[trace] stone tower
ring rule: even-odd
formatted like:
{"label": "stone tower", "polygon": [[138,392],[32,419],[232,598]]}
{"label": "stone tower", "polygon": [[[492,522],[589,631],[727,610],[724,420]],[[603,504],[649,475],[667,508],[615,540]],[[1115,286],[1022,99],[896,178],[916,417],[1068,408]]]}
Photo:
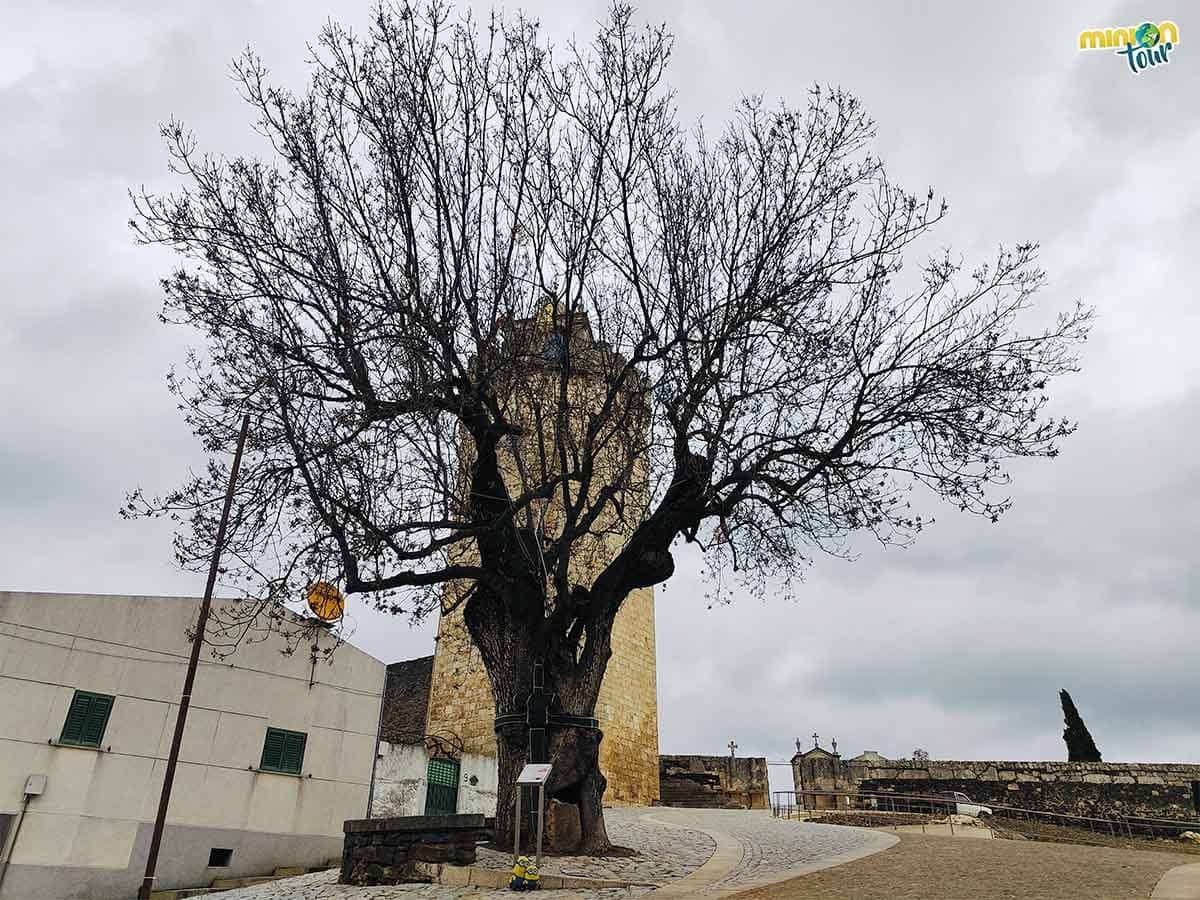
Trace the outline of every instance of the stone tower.
{"label": "stone tower", "polygon": [[[604,735],[601,745],[600,767],[607,780],[606,804],[648,805],[659,798],[656,656],[653,588],[633,591],[625,600],[616,617],[612,637],[612,654],[602,683],[595,712]],[[498,751],[494,731],[495,706],[489,681],[480,654],[471,641],[459,607],[440,619],[431,682],[426,733],[458,735],[465,753],[495,757]],[[573,355],[578,347],[595,346],[586,317],[580,316],[576,320],[571,346]],[[452,599],[463,586],[451,583],[446,590]]]}

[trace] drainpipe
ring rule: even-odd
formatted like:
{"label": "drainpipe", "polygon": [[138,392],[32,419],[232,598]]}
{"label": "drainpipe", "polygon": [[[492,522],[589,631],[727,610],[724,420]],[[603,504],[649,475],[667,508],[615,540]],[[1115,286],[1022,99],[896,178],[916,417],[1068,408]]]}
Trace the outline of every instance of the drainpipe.
{"label": "drainpipe", "polygon": [[12,832],[0,853],[0,889],[2,889],[3,880],[7,870],[8,864],[14,850],[22,823],[31,797],[40,795],[45,791],[46,775],[29,775],[26,781],[22,802],[12,829]]}
{"label": "drainpipe", "polygon": [[385,666],[385,674],[383,686],[381,693],[376,738],[371,770],[371,774],[365,818],[370,818],[375,786],[377,761],[379,757],[379,749],[381,738],[382,721],[384,712],[384,703],[386,695],[388,674]]}

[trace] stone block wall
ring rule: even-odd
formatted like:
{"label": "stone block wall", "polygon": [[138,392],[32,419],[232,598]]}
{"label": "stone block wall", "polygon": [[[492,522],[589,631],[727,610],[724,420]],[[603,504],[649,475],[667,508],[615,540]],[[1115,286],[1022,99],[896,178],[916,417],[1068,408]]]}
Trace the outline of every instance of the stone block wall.
{"label": "stone block wall", "polygon": [[982,803],[1085,816],[1123,815],[1195,820],[1200,818],[1200,766],[1180,764],[906,760],[850,761],[845,764],[849,784],[859,791],[883,791],[924,794],[957,790]]}
{"label": "stone block wall", "polygon": [[767,762],[765,758],[738,758],[693,755],[689,756],[659,756],[660,797],[663,805],[697,808],[733,808],[764,809],[769,807],[769,787]]}
{"label": "stone block wall", "polygon": [[349,820],[344,823],[344,848],[340,881],[345,884],[370,885],[428,882],[432,879],[423,863],[449,863],[462,866],[470,866],[476,860],[476,843],[485,837],[485,820],[483,815],[456,815],[452,816],[426,816]]}
{"label": "stone block wall", "polygon": [[[656,656],[653,589],[637,589],[626,598],[616,618],[612,638],[613,650],[600,691],[595,712],[604,735],[600,755],[600,767],[608,782],[604,802],[617,805],[648,805],[659,798]],[[465,628],[460,608],[441,619],[433,669],[427,728],[430,734],[453,733],[461,737],[464,753],[497,756],[494,728],[495,706],[489,681],[480,656]]]}
{"label": "stone block wall", "polygon": [[612,641],[613,651],[600,690],[595,713],[604,735],[600,750],[600,767],[608,781],[604,802],[619,805],[649,805],[659,799],[659,771],[655,621],[653,588],[634,590],[624,601],[614,623]]}

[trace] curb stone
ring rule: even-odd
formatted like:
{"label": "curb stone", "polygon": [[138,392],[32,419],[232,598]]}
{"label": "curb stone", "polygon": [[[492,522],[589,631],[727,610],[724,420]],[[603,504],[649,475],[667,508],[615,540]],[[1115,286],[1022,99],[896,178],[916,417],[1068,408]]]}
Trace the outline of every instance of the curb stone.
{"label": "curb stone", "polygon": [[1150,896],[1151,900],[1200,900],[1200,863],[1193,863],[1177,866],[1167,871],[1155,886]]}

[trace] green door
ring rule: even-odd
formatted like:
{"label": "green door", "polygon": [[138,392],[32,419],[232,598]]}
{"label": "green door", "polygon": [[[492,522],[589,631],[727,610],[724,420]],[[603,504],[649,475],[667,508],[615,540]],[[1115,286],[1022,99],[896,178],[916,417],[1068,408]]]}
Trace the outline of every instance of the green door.
{"label": "green door", "polygon": [[457,802],[459,771],[458,761],[447,759],[431,759],[428,764],[427,775],[427,793],[425,815],[451,815],[457,813]]}

